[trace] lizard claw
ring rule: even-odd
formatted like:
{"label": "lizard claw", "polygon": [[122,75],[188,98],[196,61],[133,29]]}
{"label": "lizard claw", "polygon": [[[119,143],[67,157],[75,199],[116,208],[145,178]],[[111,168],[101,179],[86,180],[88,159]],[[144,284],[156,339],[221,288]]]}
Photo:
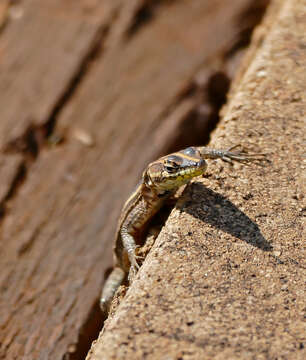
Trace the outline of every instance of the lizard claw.
{"label": "lizard claw", "polygon": [[129,251],[129,259],[131,264],[129,273],[128,278],[128,280],[131,282],[133,280],[137,273],[140,267],[140,266],[137,261],[138,260],[143,260],[143,257],[136,254],[136,249],[141,247],[138,244],[133,251]]}
{"label": "lizard claw", "polygon": [[135,248],[128,251],[128,255],[131,265],[136,271],[137,272],[139,270],[140,266],[137,261],[138,260],[142,260],[143,258],[143,257],[136,254],[136,249],[137,249],[141,246],[137,245]]}
{"label": "lizard claw", "polygon": [[[262,153],[258,153],[250,154],[247,151],[241,144],[237,144],[237,145],[231,147],[227,150],[226,150],[221,158],[224,161],[232,164],[234,160],[235,161],[247,164],[247,163],[252,162],[256,162],[254,161],[260,162],[264,160],[268,160],[266,158],[266,154]],[[239,151],[233,152],[232,150],[239,148],[241,150]]]}

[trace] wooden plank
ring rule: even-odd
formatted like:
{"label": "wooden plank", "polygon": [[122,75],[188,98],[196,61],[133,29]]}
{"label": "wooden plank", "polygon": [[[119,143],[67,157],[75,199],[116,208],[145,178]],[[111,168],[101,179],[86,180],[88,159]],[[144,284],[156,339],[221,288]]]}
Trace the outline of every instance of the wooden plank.
{"label": "wooden plank", "polygon": [[[103,52],[91,63],[80,86],[58,115],[54,132],[65,139],[58,147],[45,147],[40,151],[16,197],[11,200],[11,210],[4,218],[1,229],[0,260],[0,274],[1,294],[0,313],[1,347],[0,358],[46,359],[51,358],[81,358],[92,334],[103,325],[97,307],[104,271],[111,263],[111,249],[116,219],[122,202],[137,180],[145,163],[157,156],[171,145],[174,129],[186,119],[196,103],[189,91],[199,68],[206,64],[211,70],[206,74],[211,74],[215,68],[212,59],[227,51],[236,38],[239,27],[235,21],[249,3],[247,0],[225,1],[182,0],[175,2],[163,2],[153,7],[151,20],[146,23],[132,26],[131,5],[123,7],[118,19],[110,29]],[[38,126],[54,109],[54,103],[42,92],[42,103],[37,105],[34,118]],[[24,131],[22,119],[13,129],[3,128],[14,138]],[[49,79],[50,83],[57,83],[64,73],[59,69],[55,74],[57,81]],[[139,2],[134,1],[132,9],[139,9]],[[55,64],[62,59],[57,56]],[[63,68],[71,66],[65,62]]]}
{"label": "wooden plank", "polygon": [[29,150],[28,135],[30,130],[34,133],[35,129],[48,124],[52,126],[58,108],[68,95],[74,82],[91,52],[97,47],[102,46],[105,29],[110,25],[115,11],[119,7],[120,1],[110,1],[101,3],[84,1],[70,2],[47,0],[42,3],[36,0],[31,0],[22,2],[1,2],[0,13],[0,25],[3,29],[0,38],[0,114],[1,118],[0,127],[0,144],[1,182],[0,203],[5,202],[5,195],[12,185],[11,179],[18,176],[21,164],[25,168],[28,159],[21,155]]}
{"label": "wooden plank", "polygon": [[48,119],[59,99],[63,96],[89,50],[92,47],[98,33],[109,25],[114,11],[118,5],[118,1],[90,2],[80,0],[63,2],[59,0],[47,0],[42,3],[38,0],[29,0],[18,3],[20,15],[17,19],[11,18],[0,38],[0,89],[1,93],[0,104],[1,113],[0,148],[10,140],[15,139],[23,135],[29,124],[44,124]]}

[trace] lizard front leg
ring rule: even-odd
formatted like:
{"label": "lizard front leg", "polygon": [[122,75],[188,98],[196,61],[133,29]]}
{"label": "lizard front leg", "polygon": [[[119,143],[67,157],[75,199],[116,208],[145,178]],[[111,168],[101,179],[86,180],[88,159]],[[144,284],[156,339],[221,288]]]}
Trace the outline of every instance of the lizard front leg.
{"label": "lizard front leg", "polygon": [[136,248],[138,247],[136,244],[134,237],[129,233],[128,229],[124,226],[123,226],[120,231],[122,241],[124,249],[126,250],[131,265],[130,268],[129,276],[129,280],[132,280],[133,278],[136,274],[139,268],[139,264],[137,263],[137,259],[141,258],[140,257],[136,255]]}

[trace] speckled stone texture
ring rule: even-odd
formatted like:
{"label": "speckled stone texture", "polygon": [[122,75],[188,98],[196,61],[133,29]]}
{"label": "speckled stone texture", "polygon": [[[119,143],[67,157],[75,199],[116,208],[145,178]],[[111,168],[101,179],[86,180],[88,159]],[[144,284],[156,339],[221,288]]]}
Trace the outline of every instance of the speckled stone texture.
{"label": "speckled stone texture", "polygon": [[305,254],[303,250],[303,213],[305,209],[303,181],[303,141],[306,104],[306,2],[301,0],[275,1],[262,27],[257,31],[244,68],[234,85],[229,102],[223,113],[224,117],[212,137],[211,147],[226,148],[234,144],[241,144],[253,152],[267,152],[269,161],[263,166],[229,165],[211,161],[206,177],[196,180],[186,188],[141,269],[136,279],[90,352],[87,360],[110,359],[159,359],[163,360],[218,359],[305,359],[305,327],[303,322],[305,268]]}

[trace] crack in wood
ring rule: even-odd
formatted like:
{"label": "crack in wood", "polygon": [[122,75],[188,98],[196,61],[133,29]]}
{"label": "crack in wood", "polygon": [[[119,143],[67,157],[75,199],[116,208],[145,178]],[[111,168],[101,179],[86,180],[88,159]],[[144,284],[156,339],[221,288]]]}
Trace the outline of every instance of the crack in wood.
{"label": "crack in wood", "polygon": [[0,223],[2,222],[7,210],[7,205],[10,200],[14,197],[21,185],[26,177],[27,172],[27,168],[24,161],[18,167],[16,171],[16,173],[13,179],[6,195],[0,203]]}
{"label": "crack in wood", "polygon": [[55,128],[57,119],[60,113],[72,97],[84,78],[88,73],[90,69],[90,65],[96,58],[100,56],[106,38],[109,30],[109,26],[102,25],[98,30],[87,53],[83,58],[77,70],[71,79],[63,93],[59,98],[44,125],[35,125],[32,120],[22,136],[9,141],[3,148],[2,154],[23,154],[24,160],[21,165],[17,170],[14,179],[11,184],[8,192],[6,196],[0,204],[0,221],[5,215],[8,201],[12,199],[17,193],[20,187],[25,180],[32,164],[37,158],[42,148],[51,144],[58,144],[63,142],[64,138],[53,133]]}
{"label": "crack in wood", "polygon": [[[176,105],[187,97],[194,98],[196,105],[187,115],[185,119],[180,124],[180,130],[177,131],[178,135],[166,150],[167,154],[190,145],[205,145],[209,143],[210,139],[210,135],[218,125],[220,118],[220,111],[225,104],[234,74],[228,70],[236,54],[243,51],[250,43],[252,34],[254,29],[261,21],[271,0],[261,0],[255,4],[252,3],[240,14],[237,23],[240,30],[237,35],[237,39],[221,57],[221,63],[219,70],[213,71],[206,70],[209,75],[204,81],[199,83],[197,79],[200,75],[201,70],[194,77],[187,88],[183,93]],[[233,66],[238,69],[240,61]],[[206,64],[206,68],[209,68],[209,64]]]}
{"label": "crack in wood", "polygon": [[240,29],[237,36],[237,40],[227,52],[224,58],[229,58],[234,55],[238,51],[247,47],[250,43],[252,34],[254,29],[261,21],[263,17],[270,2],[270,0],[260,0],[255,2],[251,2],[247,8],[241,13],[237,19],[237,23]]}
{"label": "crack in wood", "polygon": [[170,5],[175,2],[172,0],[145,0],[140,2],[131,22],[129,26],[125,32],[127,38],[131,38],[134,35],[144,26],[151,22],[154,18],[158,7],[165,5]]}

